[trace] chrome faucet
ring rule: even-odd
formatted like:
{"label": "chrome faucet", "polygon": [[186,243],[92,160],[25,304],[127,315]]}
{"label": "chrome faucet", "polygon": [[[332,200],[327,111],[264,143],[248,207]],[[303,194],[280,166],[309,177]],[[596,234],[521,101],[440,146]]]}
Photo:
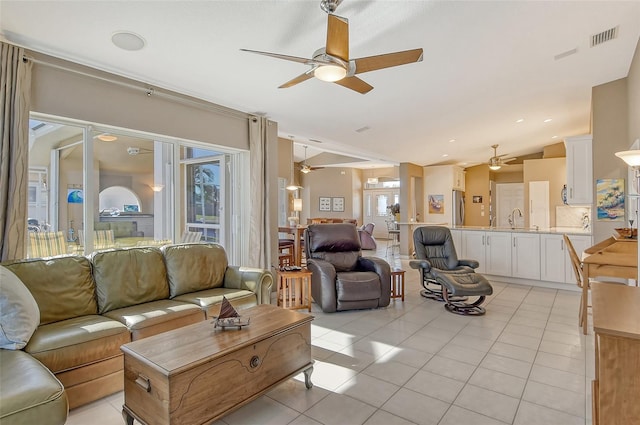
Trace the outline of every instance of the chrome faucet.
{"label": "chrome faucet", "polygon": [[516,211],[518,213],[518,217],[522,218],[523,217],[523,213],[518,207],[514,208],[509,216],[508,221],[508,222],[513,230],[516,226],[517,222],[517,218],[515,215]]}

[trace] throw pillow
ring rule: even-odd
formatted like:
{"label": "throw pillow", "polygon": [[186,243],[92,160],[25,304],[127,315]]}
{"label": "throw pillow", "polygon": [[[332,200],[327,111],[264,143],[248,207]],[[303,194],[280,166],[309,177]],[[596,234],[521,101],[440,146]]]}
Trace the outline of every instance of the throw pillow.
{"label": "throw pillow", "polygon": [[5,267],[0,266],[0,348],[4,349],[17,350],[24,348],[39,324],[40,320],[40,313],[37,303],[28,289],[16,275]]}

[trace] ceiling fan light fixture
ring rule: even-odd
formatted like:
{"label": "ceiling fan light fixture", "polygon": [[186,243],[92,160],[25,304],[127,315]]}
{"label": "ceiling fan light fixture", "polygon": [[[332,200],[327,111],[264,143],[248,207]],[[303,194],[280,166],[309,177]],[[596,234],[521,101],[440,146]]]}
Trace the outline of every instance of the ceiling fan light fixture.
{"label": "ceiling fan light fixture", "polygon": [[111,134],[107,133],[104,133],[97,136],[96,137],[98,140],[106,142],[110,142],[118,140],[119,139],[115,136]]}
{"label": "ceiling fan light fixture", "polygon": [[305,174],[307,174],[312,170],[307,166],[303,166],[300,171]]}
{"label": "ceiling fan light fixture", "polygon": [[321,65],[314,70],[314,76],[322,81],[329,82],[334,82],[338,81],[342,79],[346,76],[347,72],[343,67],[336,65]]}
{"label": "ceiling fan light fixture", "polygon": [[489,165],[489,168],[494,171],[496,171],[500,169],[501,167],[501,165],[494,164],[496,165]]}

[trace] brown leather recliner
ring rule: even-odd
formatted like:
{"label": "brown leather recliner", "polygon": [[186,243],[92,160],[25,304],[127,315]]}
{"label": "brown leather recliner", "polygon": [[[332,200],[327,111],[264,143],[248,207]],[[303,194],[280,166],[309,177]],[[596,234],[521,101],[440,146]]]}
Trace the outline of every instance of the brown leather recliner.
{"label": "brown leather recliner", "polygon": [[391,283],[390,266],[386,261],[376,257],[362,257],[359,235],[354,224],[342,223],[340,224],[318,224],[310,225],[305,231],[305,248],[307,259],[307,267],[312,273],[311,291],[314,300],[324,312],[331,312],[347,310],[376,308],[388,306],[390,302]]}

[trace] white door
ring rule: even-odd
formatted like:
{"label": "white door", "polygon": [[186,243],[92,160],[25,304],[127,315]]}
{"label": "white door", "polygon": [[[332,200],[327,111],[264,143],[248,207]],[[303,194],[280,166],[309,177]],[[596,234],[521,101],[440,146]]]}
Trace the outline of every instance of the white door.
{"label": "white door", "polygon": [[529,227],[535,227],[537,226],[542,229],[545,229],[549,228],[549,181],[533,181],[529,183]]}
{"label": "white door", "polygon": [[[508,220],[514,210],[517,208],[524,213],[524,183],[500,183],[496,185],[496,227],[511,227]],[[517,212],[516,214],[514,214],[516,221],[513,227],[524,227],[524,217],[520,217]]]}
{"label": "white door", "polygon": [[364,191],[364,201],[363,224],[374,223],[374,238],[387,239],[387,225],[386,220],[390,220],[389,212],[387,206],[399,203],[399,189],[390,190],[386,189],[380,190],[375,189]]}

